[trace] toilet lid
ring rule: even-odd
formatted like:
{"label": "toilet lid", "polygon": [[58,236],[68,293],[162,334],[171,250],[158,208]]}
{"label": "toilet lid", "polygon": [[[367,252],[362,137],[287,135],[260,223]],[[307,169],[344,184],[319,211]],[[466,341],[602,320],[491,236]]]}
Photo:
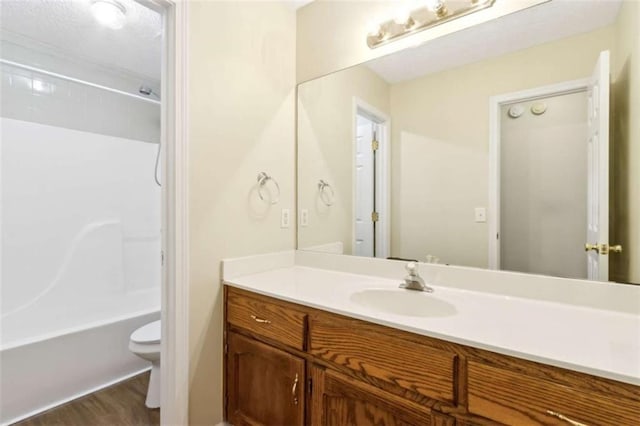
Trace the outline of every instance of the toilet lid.
{"label": "toilet lid", "polygon": [[141,327],[134,331],[131,335],[131,341],[142,344],[155,344],[160,342],[161,334],[161,322],[162,321],[158,320],[151,323],[145,325]]}

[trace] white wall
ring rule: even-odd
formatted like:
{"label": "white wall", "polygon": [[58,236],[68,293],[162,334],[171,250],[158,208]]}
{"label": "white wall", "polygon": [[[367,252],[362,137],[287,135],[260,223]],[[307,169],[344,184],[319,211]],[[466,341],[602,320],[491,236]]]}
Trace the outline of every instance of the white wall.
{"label": "white wall", "polygon": [[[189,81],[190,161],[190,337],[191,372],[189,412],[191,425],[212,425],[222,420],[222,358],[222,324],[223,301],[220,280],[220,262],[221,258],[290,249],[294,248],[295,222],[287,229],[280,228],[280,210],[286,208],[294,212],[295,138],[295,10],[286,2],[213,2],[199,1],[190,3],[189,21],[190,41]],[[281,190],[280,203],[272,206],[260,201],[256,191],[256,179],[259,171],[265,171],[278,180]]]}
{"label": "white wall", "polygon": [[[358,66],[300,85],[298,91],[298,208],[309,210],[309,226],[298,228],[298,245],[301,249],[327,243],[341,242],[345,254],[352,254],[353,224],[353,196],[354,137],[354,98],[358,98],[385,114],[389,113],[389,85],[376,74],[364,66]],[[332,206],[326,206],[320,199],[317,185],[320,179],[329,183],[335,191],[335,200]]]}
{"label": "white wall", "polygon": [[[161,85],[159,81],[152,77],[119,68],[118,64],[113,64],[109,66],[92,62],[84,57],[69,54],[69,52],[60,50],[50,45],[44,40],[36,40],[13,32],[9,32],[0,28],[0,47],[1,57],[6,60],[13,61],[80,79],[131,93],[138,93],[139,86],[144,83],[158,93]],[[160,49],[161,39],[157,38],[155,48]]]}
{"label": "white wall", "polygon": [[[501,269],[569,278],[587,279],[587,257],[583,248],[587,231],[587,96],[586,92],[581,92],[521,103],[524,113],[516,119],[508,116],[510,105],[502,106],[500,135],[501,161],[500,177],[501,205],[500,217]],[[543,102],[548,109],[543,115],[535,115],[530,111],[532,106]]]}
{"label": "white wall", "polygon": [[[0,114],[4,117],[112,136],[157,143],[160,141],[160,105],[97,89],[92,87],[8,65],[2,64],[0,70],[2,77],[2,96],[0,100]],[[83,74],[88,81],[95,82],[109,76],[109,83],[121,82],[115,87],[131,84],[124,76],[120,77],[102,70],[94,70]],[[32,57],[45,56],[32,51],[20,49],[9,58],[14,61],[29,64]],[[59,67],[53,66],[59,60],[49,56],[50,67],[42,67],[48,71],[57,71]],[[133,93],[137,95],[137,87]]]}

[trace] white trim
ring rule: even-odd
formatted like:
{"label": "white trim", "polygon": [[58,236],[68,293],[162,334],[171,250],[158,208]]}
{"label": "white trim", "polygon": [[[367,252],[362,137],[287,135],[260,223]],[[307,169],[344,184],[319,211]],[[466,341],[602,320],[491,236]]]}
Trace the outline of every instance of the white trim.
{"label": "white trim", "polygon": [[163,228],[162,245],[164,260],[162,275],[161,320],[161,425],[188,425],[189,389],[189,277],[188,168],[189,163],[188,148],[188,2],[177,0],[136,0],[163,13],[162,106],[162,182]]}
{"label": "white trim", "polygon": [[6,426],[11,425],[23,420],[42,414],[47,411],[73,401],[80,398],[94,393],[122,382],[151,370],[151,366],[144,368],[99,385],[85,391],[79,392],[69,397],[60,400],[17,417],[11,419],[4,423],[1,423],[0,426]]}
{"label": "white trim", "polygon": [[556,95],[569,94],[588,90],[590,82],[587,78],[577,80],[567,81],[555,84],[490,97],[489,105],[489,205],[488,220],[489,224],[488,243],[488,261],[489,269],[500,270],[500,246],[498,237],[500,230],[500,183],[501,109],[503,105],[519,102],[524,102]]}
{"label": "white trim", "polygon": [[[379,207],[378,211],[380,218],[376,227],[376,253],[378,258],[387,258],[390,254],[390,230],[391,224],[390,211],[390,165],[391,117],[354,95],[352,105],[352,208],[352,224],[355,223],[356,197],[353,187],[356,179],[356,172],[355,161],[357,130],[357,116],[360,109],[374,121],[381,126],[383,130],[378,151],[378,157],[379,161],[376,166],[376,197]],[[352,234],[351,240],[352,250],[355,245],[355,227],[351,226]]]}

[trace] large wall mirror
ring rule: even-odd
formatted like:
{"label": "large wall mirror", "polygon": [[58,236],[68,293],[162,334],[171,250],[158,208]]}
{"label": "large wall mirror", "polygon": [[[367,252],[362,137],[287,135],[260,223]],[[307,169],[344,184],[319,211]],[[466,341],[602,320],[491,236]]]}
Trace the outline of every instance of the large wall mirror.
{"label": "large wall mirror", "polygon": [[298,249],[505,270],[591,280],[640,283],[640,85],[640,5],[634,1],[582,1],[554,0],[460,32],[301,84],[298,90]]}

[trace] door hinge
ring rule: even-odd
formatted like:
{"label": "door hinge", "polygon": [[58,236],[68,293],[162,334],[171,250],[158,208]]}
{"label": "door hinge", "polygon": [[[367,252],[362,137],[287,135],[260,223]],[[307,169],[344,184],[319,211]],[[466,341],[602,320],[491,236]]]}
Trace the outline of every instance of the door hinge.
{"label": "door hinge", "polygon": [[307,382],[308,389],[307,387],[308,394],[311,394],[312,392],[312,380],[310,377]]}
{"label": "door hinge", "polygon": [[165,258],[164,252],[165,251],[161,250],[161,266],[164,266],[164,262]]}
{"label": "door hinge", "polygon": [[376,152],[379,148],[379,142],[375,139],[373,140],[372,141],[372,151]]}
{"label": "door hinge", "polygon": [[378,222],[379,220],[379,213],[374,211],[371,215],[371,218],[373,222]]}
{"label": "door hinge", "polygon": [[228,354],[228,344],[225,344],[224,347],[224,353],[227,354]]}

